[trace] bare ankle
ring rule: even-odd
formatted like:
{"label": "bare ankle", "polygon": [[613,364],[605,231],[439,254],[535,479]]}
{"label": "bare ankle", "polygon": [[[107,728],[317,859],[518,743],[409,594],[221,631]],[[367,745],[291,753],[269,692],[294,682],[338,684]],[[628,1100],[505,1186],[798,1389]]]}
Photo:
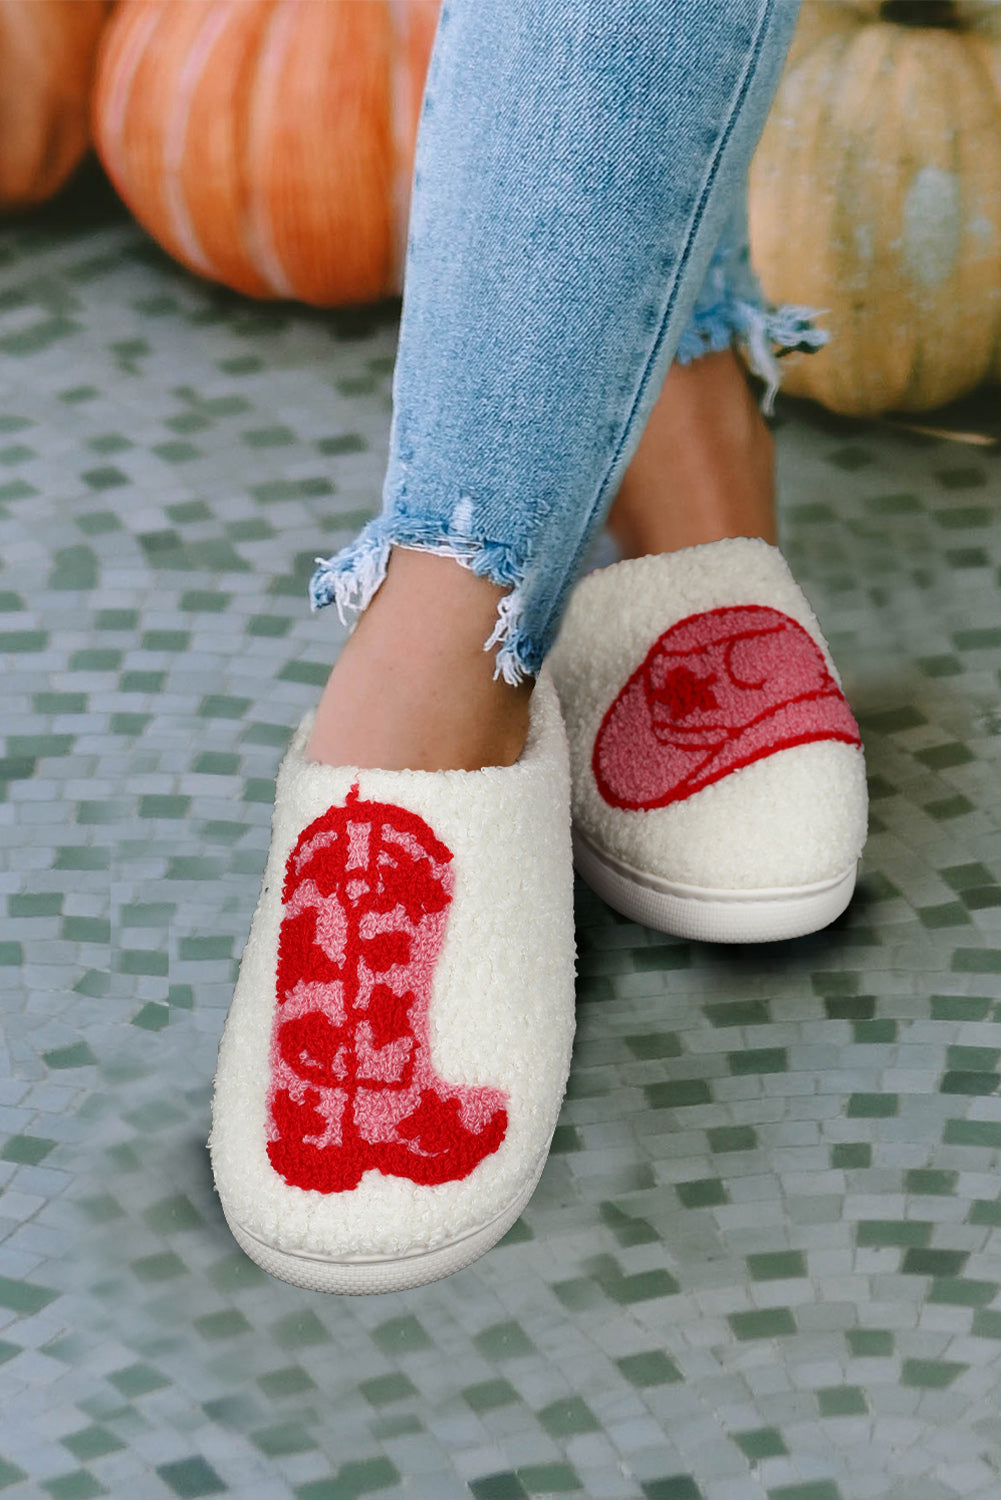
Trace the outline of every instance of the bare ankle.
{"label": "bare ankle", "polygon": [[776,541],[773,440],[757,406],[737,357],[730,351],[706,356],[688,366],[672,366],[619,490],[607,524],[625,557],[664,552],[732,536],[759,536],[770,542]]}
{"label": "bare ankle", "polygon": [[488,765],[510,765],[519,757],[527,735],[531,680],[515,687],[494,676],[495,656],[483,648],[496,620],[497,606],[505,591],[449,559],[422,552],[393,549],[386,577],[345,647],[322,694],[305,755],[322,763],[394,770],[476,769]]}

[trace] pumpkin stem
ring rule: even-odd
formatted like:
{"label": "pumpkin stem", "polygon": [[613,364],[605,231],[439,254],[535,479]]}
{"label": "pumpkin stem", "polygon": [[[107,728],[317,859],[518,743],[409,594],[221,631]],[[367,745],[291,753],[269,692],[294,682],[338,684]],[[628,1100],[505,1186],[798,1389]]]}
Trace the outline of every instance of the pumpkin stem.
{"label": "pumpkin stem", "polygon": [[915,27],[957,28],[959,18],[954,0],[884,0],[879,9],[880,19],[892,23]]}

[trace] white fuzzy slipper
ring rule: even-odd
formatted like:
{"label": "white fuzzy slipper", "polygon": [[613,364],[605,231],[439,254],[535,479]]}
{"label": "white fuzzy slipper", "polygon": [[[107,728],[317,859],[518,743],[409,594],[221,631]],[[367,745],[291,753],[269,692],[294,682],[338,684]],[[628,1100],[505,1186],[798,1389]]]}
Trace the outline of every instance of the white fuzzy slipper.
{"label": "white fuzzy slipper", "polygon": [[574,590],[549,662],[560,695],[571,751],[574,858],[579,873],[609,904],[635,921],[681,936],[723,942],[766,941],[796,936],[822,928],[843,912],[852,895],[867,822],[866,774],[859,733],[816,618],[778,550],[759,539],[727,539],[674,553],[621,562],[585,576]]}
{"label": "white fuzzy slipper", "polygon": [[544,1166],[566,1083],[574,1028],[574,951],[567,745],[554,686],[544,671],[533,694],[529,735],[523,754],[512,767],[430,773],[328,768],[303,759],[312,715],[299,726],[278,774],[269,860],[219,1051],[210,1146],[215,1183],[230,1227],[244,1251],[273,1275],[311,1289],[347,1293],[399,1290],[437,1279],[469,1264],[505,1234],[527,1204]]}

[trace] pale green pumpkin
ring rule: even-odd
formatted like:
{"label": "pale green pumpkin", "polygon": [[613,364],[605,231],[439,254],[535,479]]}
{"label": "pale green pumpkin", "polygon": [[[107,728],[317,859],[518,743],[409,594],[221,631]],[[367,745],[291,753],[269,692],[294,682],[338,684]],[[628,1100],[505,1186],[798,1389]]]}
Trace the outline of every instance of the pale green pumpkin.
{"label": "pale green pumpkin", "polygon": [[855,0],[807,0],[788,64],[751,169],[751,251],[768,298],[820,308],[832,341],[817,354],[788,357],[784,387],[793,393],[812,396],[834,411],[855,414],[934,408],[1001,374],[1001,4]]}

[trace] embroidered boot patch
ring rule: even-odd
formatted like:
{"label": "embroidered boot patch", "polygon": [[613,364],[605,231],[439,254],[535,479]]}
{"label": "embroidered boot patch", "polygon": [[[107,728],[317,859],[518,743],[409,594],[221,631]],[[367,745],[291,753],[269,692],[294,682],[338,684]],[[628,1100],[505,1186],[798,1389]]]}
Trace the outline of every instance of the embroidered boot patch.
{"label": "embroidered boot patch", "polygon": [[418,815],[396,806],[359,800],[354,788],[344,807],[332,807],[302,832],[286,864],[277,972],[277,1003],[271,1050],[269,1159],[289,1185],[326,1192],[353,1190],[369,1168],[426,1185],[462,1179],[501,1144],[507,1127],[506,1095],[496,1088],[448,1083],[434,1073],[430,1055],[428,1014],[431,985],[452,898],[452,854]]}
{"label": "embroidered boot patch", "polygon": [[658,808],[685,799],[711,783],[778,750],[825,739],[860,745],[857,725],[815,642],[795,620],[767,606],[743,606],[717,609],[685,618],[661,635],[609,708],[596,735],[592,764],[600,795],[612,806],[636,810]]}

